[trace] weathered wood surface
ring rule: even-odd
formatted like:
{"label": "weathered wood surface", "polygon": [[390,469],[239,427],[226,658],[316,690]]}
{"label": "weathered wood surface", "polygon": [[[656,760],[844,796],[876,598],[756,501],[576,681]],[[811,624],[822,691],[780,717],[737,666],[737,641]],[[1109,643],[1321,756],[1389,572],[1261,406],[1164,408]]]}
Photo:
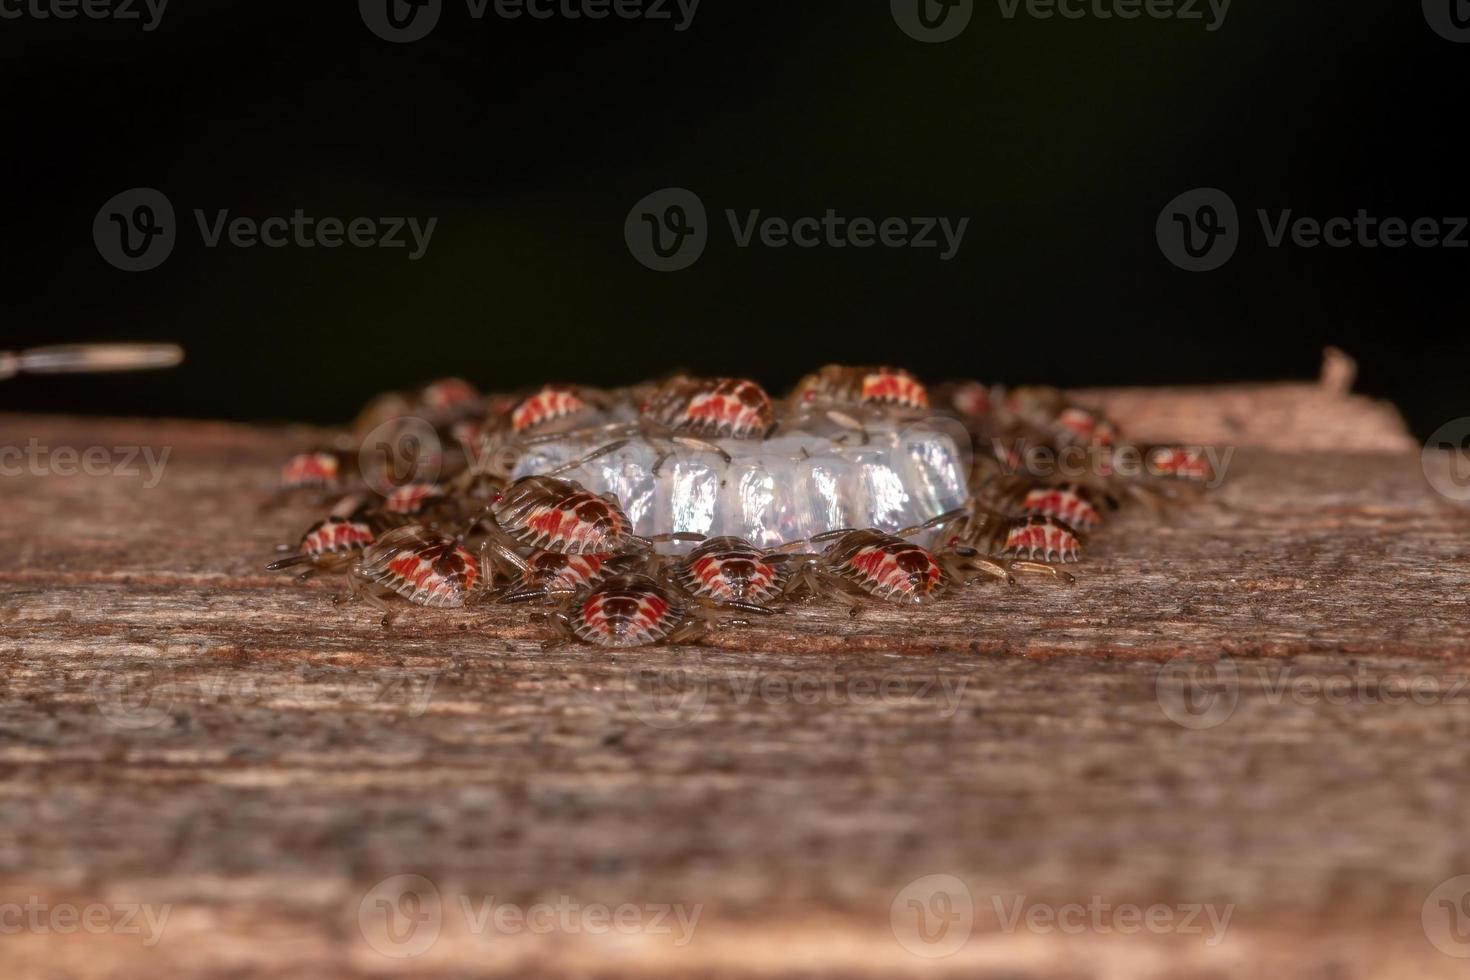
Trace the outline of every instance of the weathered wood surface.
{"label": "weathered wood surface", "polygon": [[[0,446],[169,446],[163,477],[12,475],[0,478],[0,967],[6,977],[926,974],[1009,977],[1460,977],[1468,965],[1431,945],[1420,912],[1440,916],[1438,883],[1470,871],[1469,803],[1470,513],[1435,495],[1392,412],[1332,395],[1326,409],[1360,414],[1353,431],[1384,451],[1283,452],[1282,417],[1312,429],[1319,414],[1271,408],[1322,393],[1306,385],[1256,395],[1279,422],[1257,432],[1244,414],[1226,485],[1207,502],[1154,521],[1137,509],[1099,536],[1076,586],[983,587],[917,614],[876,607],[856,620],[819,606],[714,636],[706,646],[619,653],[540,647],[552,635],[520,611],[406,611],[386,633],[366,608],[332,605],[333,582],[298,585],[260,567],[312,517],[304,507],[255,514],[276,462],[310,435],[206,423],[143,423],[0,417]],[[677,904],[700,915],[687,944],[672,921],[631,934],[476,928],[478,903]],[[1044,932],[1004,921],[1022,895],[1025,907],[1095,902],[1232,908],[1222,942],[1189,930]],[[384,957],[358,922],[377,882],[403,873],[428,877],[442,900],[438,939],[417,958]],[[912,935],[909,882],[938,873],[961,879],[975,907],[969,938],[948,958]],[[158,942],[117,927],[97,936],[9,918],[5,906],[170,907]],[[1168,399],[1125,392],[1147,429]]]}
{"label": "weathered wood surface", "polygon": [[1134,441],[1186,441],[1205,445],[1258,447],[1286,452],[1408,450],[1416,448],[1395,408],[1386,402],[1348,396],[1356,374],[1356,364],[1342,352],[1328,348],[1318,384],[1279,383],[1199,387],[1109,389],[1076,392],[1079,398],[1106,404],[1110,415]]}

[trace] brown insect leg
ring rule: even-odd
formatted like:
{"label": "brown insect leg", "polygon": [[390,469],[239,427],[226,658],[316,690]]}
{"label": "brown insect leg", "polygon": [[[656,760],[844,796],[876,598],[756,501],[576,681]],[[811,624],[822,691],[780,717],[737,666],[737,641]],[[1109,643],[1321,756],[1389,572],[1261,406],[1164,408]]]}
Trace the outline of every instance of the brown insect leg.
{"label": "brown insect leg", "polygon": [[1007,563],[1009,568],[1020,571],[1029,571],[1050,574],[1065,584],[1075,584],[1075,576],[1052,564],[1037,561],[1016,559]]}
{"label": "brown insect leg", "polygon": [[559,610],[551,613],[538,613],[531,616],[531,620],[546,622],[556,630],[557,636],[554,640],[541,641],[541,650],[549,652],[571,649],[584,644],[572,628],[570,619],[566,612]]}
{"label": "brown insect leg", "polygon": [[[1015,578],[1005,566],[995,561],[975,554],[967,557],[958,557],[946,555],[940,555],[940,563],[953,578],[965,585],[970,584],[986,576],[1002,580],[1011,586],[1016,584]],[[972,571],[980,573],[976,575],[966,575]]]}
{"label": "brown insect leg", "polygon": [[543,585],[530,587],[502,592],[495,600],[498,604],[513,604],[538,601],[536,600],[555,601],[565,599],[575,594],[577,590],[569,589],[551,589]]}
{"label": "brown insect leg", "polygon": [[334,605],[350,601],[364,601],[382,612],[380,623],[383,628],[387,629],[396,615],[395,611],[388,603],[385,597],[393,593],[382,590],[370,581],[362,577],[354,571],[348,575],[349,594],[334,597]]}
{"label": "brown insect leg", "polygon": [[815,598],[826,598],[848,606],[848,618],[856,618],[864,611],[860,601],[868,596],[856,586],[837,576],[831,574],[815,563],[810,563],[792,578],[800,578],[810,595]]}
{"label": "brown insect leg", "polygon": [[688,617],[672,630],[665,638],[663,642],[669,644],[677,644],[692,643],[704,637],[709,633],[711,626],[707,620],[696,614]]}
{"label": "brown insect leg", "polygon": [[914,525],[895,532],[895,536],[905,538],[925,531],[943,527],[970,518],[970,509],[962,506],[934,517],[920,524]]}

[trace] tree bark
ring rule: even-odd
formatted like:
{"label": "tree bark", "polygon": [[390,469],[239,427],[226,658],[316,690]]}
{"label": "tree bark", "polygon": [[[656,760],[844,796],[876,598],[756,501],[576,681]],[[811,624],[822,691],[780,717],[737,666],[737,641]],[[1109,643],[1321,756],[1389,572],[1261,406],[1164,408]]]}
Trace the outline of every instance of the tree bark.
{"label": "tree bark", "polygon": [[[1392,409],[1350,396],[1334,384],[1088,393],[1137,436],[1235,446],[1224,485],[1196,505],[1129,509],[1096,535],[1072,588],[1029,577],[1020,587],[978,586],[917,612],[872,604],[857,618],[820,603],[715,633],[703,645],[612,653],[562,644],[525,609],[405,610],[387,631],[364,606],[332,604],[341,582],[324,577],[302,584],[262,567],[315,516],[305,505],[258,512],[282,457],[318,438],[312,431],[204,423],[0,417],[0,446],[49,450],[0,485],[0,959],[12,976],[919,975],[1059,977],[1458,977],[1469,947],[1450,926],[1462,891],[1440,883],[1470,871],[1464,835],[1470,723],[1467,511],[1432,490],[1417,450]],[[384,933],[382,905],[407,873],[428,879],[439,904],[395,904],[400,932]],[[66,475],[62,447],[107,449],[107,475]],[[170,451],[157,483],[120,469],[132,446]],[[572,909],[547,932],[487,908]],[[109,917],[97,935],[52,913],[96,906]],[[596,926],[621,908],[627,932]],[[120,908],[142,905],[127,931]],[[148,924],[168,910],[156,943]]]}

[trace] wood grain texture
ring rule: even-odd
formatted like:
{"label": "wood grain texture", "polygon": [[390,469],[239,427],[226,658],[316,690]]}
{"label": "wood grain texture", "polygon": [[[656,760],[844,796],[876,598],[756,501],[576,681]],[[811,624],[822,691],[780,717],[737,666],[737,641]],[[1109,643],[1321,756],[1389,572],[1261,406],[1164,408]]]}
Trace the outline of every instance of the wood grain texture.
{"label": "wood grain texture", "polygon": [[[1466,964],[1430,943],[1421,912],[1440,928],[1437,884],[1470,870],[1465,832],[1470,722],[1470,513],[1436,495],[1393,412],[1310,385],[1259,393],[1098,393],[1157,437],[1199,438],[1208,405],[1265,403],[1268,428],[1243,415],[1226,485],[1203,504],[1154,518],[1137,508],[1099,534],[1076,585],[981,586],[917,614],[875,605],[858,618],[818,605],[715,634],[705,645],[614,654],[560,645],[523,610],[407,611],[385,632],[366,608],[332,604],[335,582],[296,583],[261,567],[313,517],[309,507],[255,513],[279,460],[314,434],[213,424],[0,417],[0,446],[168,447],[163,477],[22,475],[0,477],[0,956],[6,977],[649,975],[752,976],[953,975],[1010,977],[1461,976]],[[1012,910],[1071,903],[1231,909],[1221,942],[1209,930],[1124,931],[1115,917],[1065,933],[1006,923]],[[474,913],[494,903],[698,908],[691,940],[644,908],[637,932],[478,927]],[[405,873],[429,878],[440,899],[437,940],[410,959],[374,925],[375,884]],[[906,885],[929,874],[958,878],[974,905],[967,939],[947,958],[914,936]],[[52,908],[103,906],[113,927],[99,935],[57,929]],[[1358,449],[1311,449],[1319,425],[1339,432],[1348,414]],[[142,915],[125,931],[118,910],[137,902],[167,917],[155,943]],[[1190,406],[1167,431],[1170,400]]]}

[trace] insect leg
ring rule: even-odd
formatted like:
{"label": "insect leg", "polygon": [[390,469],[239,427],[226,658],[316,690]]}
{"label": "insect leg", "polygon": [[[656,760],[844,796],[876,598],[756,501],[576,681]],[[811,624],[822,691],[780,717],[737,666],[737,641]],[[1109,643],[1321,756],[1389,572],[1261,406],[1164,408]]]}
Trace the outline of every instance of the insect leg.
{"label": "insect leg", "polygon": [[813,563],[805,571],[809,587],[814,596],[827,598],[839,603],[848,605],[848,618],[857,618],[863,611],[862,600],[868,598],[868,594],[858,587],[845,579],[827,570],[819,564]]}
{"label": "insect leg", "polygon": [[896,537],[908,537],[930,529],[940,528],[969,517],[970,511],[967,507],[960,507],[936,516],[920,524],[911,526],[895,532]]}
{"label": "insect leg", "polygon": [[827,420],[845,429],[859,434],[862,445],[868,445],[871,440],[870,434],[860,420],[844,412],[834,409],[829,409],[824,413]]}
{"label": "insect leg", "polygon": [[668,644],[680,644],[693,642],[707,635],[711,627],[707,621],[695,614],[687,617],[679,624],[665,637],[664,642]]}
{"label": "insect leg", "polygon": [[[986,575],[999,579],[1010,585],[1016,585],[1016,579],[1005,566],[998,562],[982,557],[972,549],[961,548],[948,555],[939,556],[941,563],[954,578],[967,585]],[[968,576],[963,573],[976,570],[980,575]]]}
{"label": "insect leg", "polygon": [[716,605],[721,608],[735,609],[760,615],[772,615],[777,611],[758,603],[737,599],[729,599],[717,602]]}
{"label": "insect leg", "polygon": [[499,560],[510,566],[523,575],[530,573],[532,569],[530,563],[511,547],[501,540],[492,538],[481,545],[482,555],[488,552],[493,554],[493,560]]}
{"label": "insect leg", "polygon": [[[813,536],[805,542],[799,543],[820,543],[839,538],[844,535],[851,533],[856,529],[849,527],[844,527],[830,530]],[[792,542],[793,545],[798,542]]]}
{"label": "insect leg", "polygon": [[572,627],[570,618],[564,610],[557,610],[546,614],[535,614],[532,618],[547,622],[555,629],[558,635],[556,639],[542,642],[541,647],[542,651],[556,651],[574,648],[583,642],[576,634]]}
{"label": "insect leg", "polygon": [[684,435],[673,436],[670,441],[681,447],[700,452],[711,453],[719,456],[726,465],[732,463],[732,458],[728,453],[715,443],[695,437]]}
{"label": "insect leg", "polygon": [[570,461],[542,475],[554,477],[577,468],[616,451],[627,445],[630,440],[625,438],[607,444],[578,459]]}
{"label": "insect leg", "polygon": [[388,603],[384,597],[392,593],[379,591],[378,587],[369,580],[364,578],[354,570],[348,577],[349,597],[339,596],[333,601],[339,603],[345,601],[361,600],[366,602],[382,612],[380,623],[383,628],[387,629],[396,615],[395,611]]}
{"label": "insect leg", "polygon": [[1030,571],[1049,574],[1065,584],[1075,584],[1075,576],[1068,572],[1048,563],[1029,560],[1018,560],[1008,561],[1008,567],[1019,571]]}
{"label": "insect leg", "polygon": [[544,585],[527,587],[506,592],[497,598],[496,602],[500,604],[513,604],[529,602],[540,600],[559,600],[564,599],[574,594],[576,590],[552,590]]}

